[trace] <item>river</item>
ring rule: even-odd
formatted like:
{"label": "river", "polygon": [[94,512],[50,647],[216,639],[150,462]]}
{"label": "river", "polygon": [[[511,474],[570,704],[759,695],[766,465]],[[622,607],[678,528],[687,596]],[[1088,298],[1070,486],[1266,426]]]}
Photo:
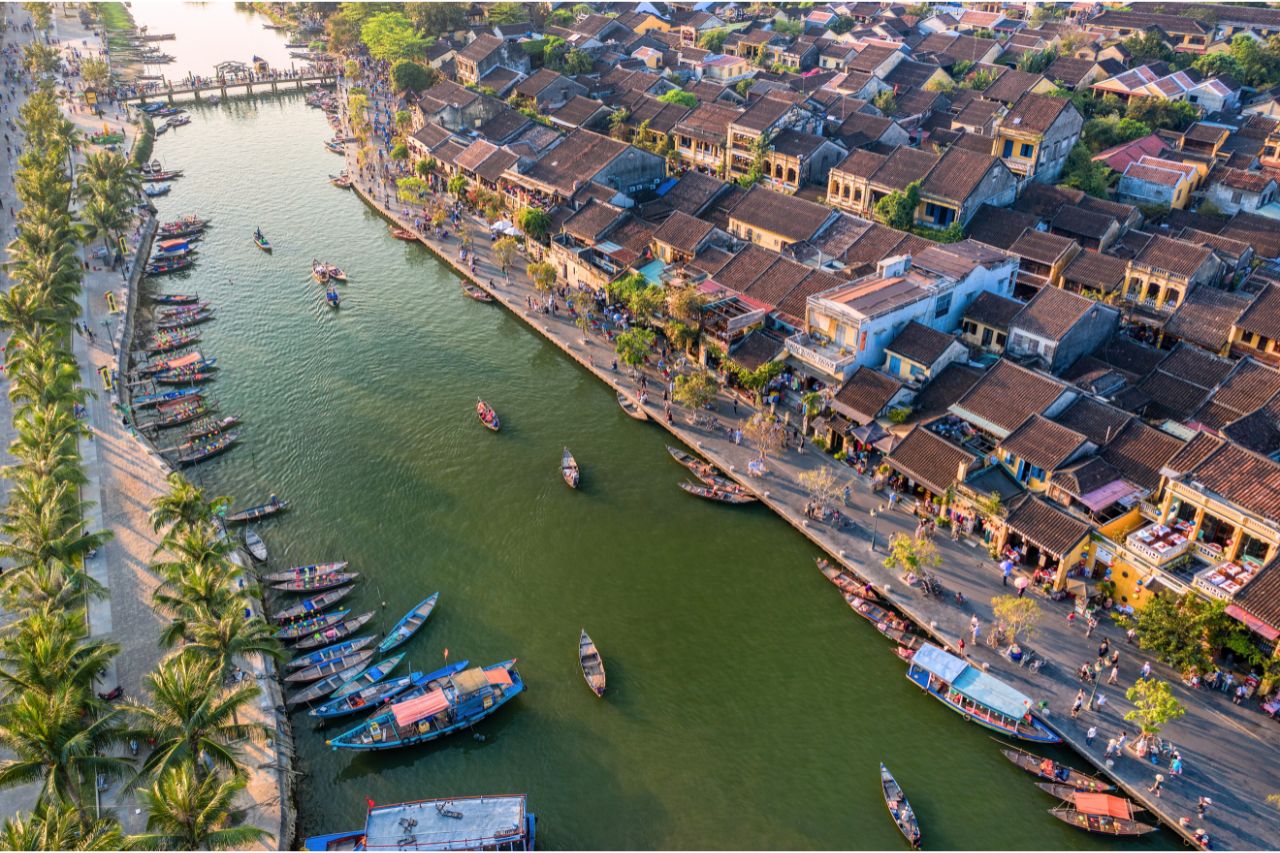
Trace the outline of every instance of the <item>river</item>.
{"label": "river", "polygon": [[[355,195],[326,183],[341,161],[322,147],[328,124],[296,94],[193,107],[193,123],[159,138],[154,156],[187,173],[158,204],[163,220],[191,211],[213,219],[193,271],[147,285],[165,292],[195,291],[218,307],[199,347],[223,368],[211,391],[224,412],[244,416],[243,445],[189,473],[212,494],[229,494],[242,506],[277,492],[294,510],[260,528],[277,566],[344,559],[365,578],[351,607],[378,610],[381,631],[427,593],[441,592],[440,605],[425,629],[405,647],[414,669],[435,669],[444,656],[485,664],[516,656],[529,690],[469,734],[420,748],[358,756],[330,751],[304,715],[295,715],[301,835],[358,826],[368,797],[380,803],[457,794],[527,792],[546,848],[889,848],[903,843],[881,802],[877,766],[882,760],[895,772],[919,814],[929,848],[1095,849],[1114,845],[1064,826],[1046,813],[1056,803],[1000,755],[992,739],[911,687],[890,647],[814,568],[815,548],[764,508],[729,508],[698,501],[676,488],[684,472],[665,454],[666,432],[626,418],[607,389],[507,312],[462,298],[457,277],[423,248],[394,240]],[[199,57],[181,60],[182,73],[283,39],[228,4],[189,4],[155,17],[135,3],[140,22],[180,34],[165,50],[188,57],[184,32],[200,32]],[[596,700],[577,671],[576,639],[584,626],[599,644],[610,675],[608,697]],[[338,263],[351,276],[340,312],[330,311],[308,273],[312,257]],[[560,480],[557,463],[566,444],[583,466],[583,488],[571,492]],[[472,412],[477,395],[493,403],[504,419],[501,435],[482,430]],[[1126,847],[1168,848],[1177,840],[1163,831]],[[251,243],[258,225],[276,248],[266,255]]]}

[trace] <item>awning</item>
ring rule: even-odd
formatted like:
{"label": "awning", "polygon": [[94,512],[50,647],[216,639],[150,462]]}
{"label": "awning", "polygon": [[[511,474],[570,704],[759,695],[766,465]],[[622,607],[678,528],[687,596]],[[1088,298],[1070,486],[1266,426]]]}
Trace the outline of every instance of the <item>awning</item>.
{"label": "awning", "polygon": [[888,435],[889,435],[877,422],[873,421],[853,429],[849,435],[865,444],[871,444]]}
{"label": "awning", "polygon": [[1240,606],[1232,604],[1225,609],[1225,614],[1245,624],[1251,630],[1269,640],[1274,641],[1280,638],[1280,631],[1246,612]]}
{"label": "awning", "polygon": [[1077,792],[1074,800],[1077,810],[1086,815],[1105,816],[1124,819],[1132,819],[1132,810],[1128,801],[1122,798],[1108,794]]}
{"label": "awning", "polygon": [[402,726],[407,726],[432,716],[448,708],[450,703],[443,691],[438,689],[421,696],[393,705],[392,709],[397,725]]}
{"label": "awning", "polygon": [[1143,490],[1125,480],[1120,479],[1080,496],[1080,502],[1093,512],[1099,512],[1114,503],[1119,502],[1136,494],[1141,494]]}
{"label": "awning", "polygon": [[514,684],[509,671],[505,668],[498,668],[496,669],[487,669],[485,672],[489,685],[509,686]]}

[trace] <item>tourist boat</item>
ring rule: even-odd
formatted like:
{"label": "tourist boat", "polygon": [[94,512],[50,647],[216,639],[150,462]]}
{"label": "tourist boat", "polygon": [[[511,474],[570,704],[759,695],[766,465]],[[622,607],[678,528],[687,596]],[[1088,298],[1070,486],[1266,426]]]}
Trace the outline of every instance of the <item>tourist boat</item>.
{"label": "tourist boat", "polygon": [[170,373],[176,370],[195,367],[207,370],[215,370],[216,358],[205,360],[199,352],[195,351],[187,354],[169,359],[162,359],[136,368],[135,373],[141,376],[145,376]]}
{"label": "tourist boat", "polygon": [[200,396],[179,400],[179,405],[171,407],[157,406],[158,418],[139,425],[140,428],[150,430],[166,429],[184,424],[215,411],[216,407],[207,405]]}
{"label": "tourist boat", "polygon": [[720,474],[719,470],[713,465],[698,459],[690,454],[683,451],[678,448],[668,445],[667,449],[672,458],[686,468],[705,484],[710,485],[716,485],[716,481],[727,482]]}
{"label": "tourist boat", "polygon": [[417,235],[410,230],[392,224],[389,227],[389,233],[395,238],[408,241],[413,241],[417,240]]}
{"label": "tourist boat", "polygon": [[193,371],[184,370],[154,375],[152,380],[160,384],[177,385],[192,385],[213,380],[217,376],[213,372],[197,370]]}
{"label": "tourist boat", "polygon": [[[172,180],[183,176],[183,170],[167,170],[158,169],[154,170],[140,172],[140,180],[145,183],[153,183]],[[159,134],[168,129],[168,123],[157,126],[156,133]]]}
{"label": "tourist boat", "polygon": [[188,329],[182,329],[169,332],[162,332],[152,335],[145,345],[145,349],[152,354],[166,352],[184,347],[199,341],[200,337],[198,332]]}
{"label": "tourist boat", "polygon": [[[262,580],[269,582],[282,582],[304,578],[339,573],[346,569],[348,565],[347,560],[293,567],[288,569],[262,575]],[[255,520],[249,518],[235,520],[244,521]],[[226,520],[231,521],[230,516]]]}
{"label": "tourist boat", "polygon": [[650,420],[648,415],[638,402],[619,391],[617,394],[617,401],[624,412],[636,420],[645,421]]}
{"label": "tourist boat", "polygon": [[192,214],[181,219],[162,224],[158,229],[158,234],[167,237],[184,237],[202,233],[212,220],[202,219]]}
{"label": "tourist boat", "polygon": [[313,702],[322,699],[329,698],[334,690],[347,683],[364,669],[362,664],[357,664],[319,680],[292,696],[286,698],[286,705],[291,706]]}
{"label": "tourist boat", "polygon": [[857,582],[855,578],[843,569],[836,566],[824,558],[818,557],[815,561],[819,569],[828,580],[843,592],[859,594],[864,590],[865,585]]}
{"label": "tourist boat", "polygon": [[501,426],[500,418],[494,409],[482,400],[477,399],[476,410],[478,419],[484,426],[492,431],[497,432],[500,430]]}
{"label": "tourist boat", "polygon": [[578,487],[580,480],[580,469],[575,459],[566,447],[562,454],[561,471],[562,477],[568,486],[574,489]]}
{"label": "tourist boat", "polygon": [[243,540],[249,552],[254,559],[260,562],[265,562],[268,558],[268,552],[265,543],[259,534],[255,531],[251,529],[245,529],[243,536]]}
{"label": "tourist boat", "polygon": [[406,653],[399,653],[367,668],[344,684],[331,694],[331,699],[341,699],[380,682],[405,658]]}
{"label": "tourist boat", "polygon": [[[153,126],[153,137],[157,137],[164,134],[169,130],[168,122]],[[148,179],[144,176],[143,181]]]}
{"label": "tourist boat", "polygon": [[260,229],[255,229],[253,240],[256,246],[263,251],[270,252],[272,249],[271,244],[263,234]]}
{"label": "tourist boat", "polygon": [[909,622],[885,608],[857,594],[845,592],[844,597],[846,602],[852,610],[878,627],[883,625],[905,631],[909,626]]}
{"label": "tourist boat", "polygon": [[175,116],[167,120],[165,124],[172,128],[184,126],[191,123],[191,118],[187,115],[175,115]]}
{"label": "tourist boat", "polygon": [[1104,793],[1075,792],[1073,800],[1070,804],[1048,810],[1051,814],[1068,825],[1093,833],[1120,836],[1136,836],[1156,831],[1157,827],[1134,820],[1132,803],[1124,798]]}
{"label": "tourist boat", "polygon": [[332,589],[358,579],[360,573],[352,572],[331,572],[333,573],[317,574],[272,584],[271,588],[278,591],[293,593],[308,592],[319,592]]}
{"label": "tourist boat", "polygon": [[159,304],[178,305],[194,303],[199,301],[198,295],[194,294],[152,294],[149,297],[152,302]]}
{"label": "tourist boat", "polygon": [[[322,632],[342,624],[351,611],[344,609],[302,620],[276,631],[274,635],[276,639],[289,641],[296,640],[306,637],[316,632]],[[303,646],[299,645],[297,649],[302,650]]]}
{"label": "tourist boat", "polygon": [[479,287],[475,285],[468,284],[463,287],[463,294],[476,301],[484,303],[492,303],[494,300],[492,296]]}
{"label": "tourist boat", "polygon": [[326,289],[325,298],[327,303],[331,308],[338,309],[341,303],[341,299],[339,293],[333,285],[329,285]]}
{"label": "tourist boat", "polygon": [[313,262],[312,271],[312,278],[319,284],[326,284],[329,278],[329,274],[325,265],[317,262]]}
{"label": "tourist boat", "polygon": [[894,642],[897,648],[913,654],[924,642],[923,638],[905,629],[894,627],[884,622],[876,624],[876,628],[887,638]]}
{"label": "tourist boat", "polygon": [[392,704],[389,709],[362,724],[327,741],[333,749],[381,750],[425,743],[472,726],[493,713],[522,691],[524,686],[513,659],[482,668],[477,666],[448,677],[447,683],[420,696]]}
{"label": "tourist boat", "polygon": [[679,484],[682,489],[689,493],[706,499],[734,505],[740,505],[755,502],[758,498],[740,491],[729,491],[713,485],[712,486],[696,484],[689,481],[685,481]]}
{"label": "tourist boat", "polygon": [[901,788],[883,763],[880,763],[880,774],[883,797],[889,812],[896,825],[913,848],[921,848],[921,835],[917,819]]}
{"label": "tourist boat", "polygon": [[296,649],[300,651],[319,647],[339,641],[355,633],[374,616],[375,612],[371,611],[313,632],[309,637],[305,632],[295,645]]}
{"label": "tourist boat", "polygon": [[180,313],[170,317],[157,319],[155,325],[157,330],[167,330],[183,328],[204,323],[214,319],[214,312],[210,309]]}
{"label": "tourist boat", "polygon": [[284,664],[287,669],[295,669],[308,667],[346,656],[363,649],[376,640],[376,636],[371,635],[337,643],[312,652],[295,657]]}
{"label": "tourist boat", "polygon": [[1073,790],[1098,793],[1114,790],[1114,786],[1096,778],[1080,772],[1047,758],[1037,756],[1019,749],[1001,749],[1001,753],[1010,761],[1019,767],[1032,774],[1055,783],[1063,784]]}
{"label": "tourist boat", "polygon": [[[228,523],[242,523],[255,520],[282,512],[288,508],[288,502],[281,500],[273,494],[267,502],[225,515],[224,521]],[[346,562],[341,563],[331,563],[326,565],[346,567]]]}
{"label": "tourist boat", "polygon": [[344,587],[340,589],[331,589],[320,594],[314,598],[309,598],[290,607],[286,607],[275,615],[275,621],[286,622],[326,610],[348,596],[356,587],[353,583],[350,587]]}
{"label": "tourist boat", "polygon": [[314,836],[305,839],[304,848],[309,851],[358,850],[489,850],[522,851],[536,849],[536,816],[528,812],[525,794],[524,795],[470,796],[433,799],[390,805],[370,805],[363,828]]}
{"label": "tourist boat", "polygon": [[182,238],[171,238],[159,241],[154,245],[153,260],[159,258],[186,254],[195,251],[194,240],[188,237]]}
{"label": "tourist boat", "polygon": [[155,276],[167,274],[189,268],[195,260],[189,256],[181,256],[176,258],[154,261],[148,264],[145,269],[145,273],[150,276]]}
{"label": "tourist boat", "polygon": [[199,394],[199,389],[177,389],[134,396],[132,403],[135,408],[145,408]]}
{"label": "tourist boat", "polygon": [[183,465],[190,465],[200,463],[220,454],[231,448],[239,440],[239,434],[232,432],[218,435],[210,442],[201,446],[179,454],[177,461]]}
{"label": "tourist boat", "polygon": [[606,673],[604,664],[596,646],[585,630],[580,629],[579,656],[580,667],[587,684],[597,697],[603,697],[606,689]]}
{"label": "tourist boat", "polygon": [[156,316],[163,318],[179,316],[183,316],[208,310],[212,310],[213,306],[211,302],[206,301],[202,302],[196,302],[177,305],[156,309]]}
{"label": "tourist boat", "polygon": [[191,425],[184,433],[185,438],[191,439],[222,432],[230,427],[240,423],[240,417],[232,415],[219,419],[211,417],[204,418]]}
{"label": "tourist boat", "polygon": [[290,684],[303,684],[331,676],[352,668],[357,668],[363,665],[373,657],[374,653],[373,649],[363,649],[345,655],[334,657],[296,671],[285,676],[284,681]]}
{"label": "tourist boat", "polygon": [[146,186],[143,190],[144,195],[151,198],[158,197],[168,194],[172,190],[172,185],[167,183],[159,183]]}
{"label": "tourist boat", "polygon": [[440,594],[436,592],[413,607],[405,616],[401,618],[378,646],[379,653],[384,654],[401,645],[417,633],[423,626],[435,608]]}
{"label": "tourist boat", "polygon": [[345,147],[340,143],[328,139],[324,144],[327,150],[336,154],[345,154]]}
{"label": "tourist boat", "polygon": [[339,188],[350,189],[352,186],[352,177],[345,173],[338,175],[330,175],[329,178],[331,184]]}
{"label": "tourist boat", "polygon": [[925,643],[913,655],[906,674],[908,678],[948,707],[962,715],[964,719],[1012,737],[1038,743],[1059,743],[1062,739],[1031,713],[1032,700],[1015,689],[935,645]]}
{"label": "tourist boat", "polygon": [[415,680],[422,678],[422,673],[416,672],[408,675],[371,685],[340,698],[336,698],[308,711],[309,715],[326,720],[375,709],[407,691],[413,687]]}
{"label": "tourist boat", "polygon": [[[172,106],[163,106],[159,109],[151,110],[150,113],[153,117],[164,117],[177,116],[185,112],[185,109]],[[159,53],[159,50],[156,50],[152,53]]]}

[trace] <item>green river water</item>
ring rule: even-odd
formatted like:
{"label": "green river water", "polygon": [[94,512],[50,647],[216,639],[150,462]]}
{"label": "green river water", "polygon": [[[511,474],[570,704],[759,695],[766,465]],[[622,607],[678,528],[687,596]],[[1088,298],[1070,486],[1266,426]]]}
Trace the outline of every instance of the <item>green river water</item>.
{"label": "green river water", "polygon": [[[380,803],[457,794],[526,792],[546,848],[902,848],[903,842],[883,808],[876,768],[881,759],[897,774],[920,818],[928,848],[1090,849],[1114,845],[1063,826],[1045,812],[1055,803],[1001,756],[991,738],[911,687],[890,647],[813,567],[815,548],[763,508],[732,509],[697,501],[676,488],[683,471],[665,455],[666,432],[625,417],[608,389],[503,310],[462,298],[456,277],[423,248],[394,240],[354,194],[332,188],[325,178],[342,164],[320,144],[329,131],[322,115],[291,94],[193,108],[194,123],[159,138],[154,156],[187,174],[158,205],[165,220],[190,211],[213,218],[194,270],[147,286],[173,292],[195,291],[218,306],[199,348],[223,368],[211,391],[224,412],[244,416],[243,445],[190,473],[210,491],[250,504],[274,492],[292,501],[294,511],[261,527],[276,567],[345,558],[365,580],[351,607],[381,610],[375,627],[383,631],[425,594],[440,591],[440,605],[425,629],[406,646],[413,669],[435,669],[443,656],[485,664],[517,656],[529,690],[478,727],[483,743],[466,734],[427,747],[361,755],[331,752],[304,714],[294,715],[301,836],[359,826],[367,797]],[[164,43],[180,57],[189,43],[205,63],[278,48],[278,37],[226,3],[167,7],[159,23],[136,3],[139,20],[167,32],[177,20],[201,38]],[[592,696],[577,669],[576,638],[584,625],[600,645],[610,675],[607,699]],[[340,313],[330,311],[308,273],[313,256],[336,263],[351,275]],[[478,394],[497,406],[505,424],[499,436],[480,429],[472,410]],[[559,478],[558,462],[567,444],[583,466],[583,488],[573,493]],[[1174,838],[1162,833],[1124,847],[1169,847]],[[265,255],[250,240],[259,225],[276,248]],[[250,35],[221,43],[217,34],[233,30]]]}

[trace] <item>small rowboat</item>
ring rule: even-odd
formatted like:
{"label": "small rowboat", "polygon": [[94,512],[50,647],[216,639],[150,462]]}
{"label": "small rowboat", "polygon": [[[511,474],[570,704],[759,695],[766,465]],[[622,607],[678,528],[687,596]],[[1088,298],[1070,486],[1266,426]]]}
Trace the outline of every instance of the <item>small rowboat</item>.
{"label": "small rowboat", "polygon": [[344,584],[355,581],[360,575],[355,572],[335,572],[331,573],[314,575],[277,583],[271,585],[272,589],[284,592],[294,593],[307,592],[318,592],[333,589]]}
{"label": "small rowboat", "polygon": [[393,225],[389,225],[389,233],[395,238],[408,241],[415,241],[418,239],[416,234],[407,229]]}
{"label": "small rowboat", "polygon": [[265,543],[258,533],[250,529],[245,529],[243,537],[244,541],[247,548],[254,559],[260,562],[265,562],[268,558],[268,552]]}
{"label": "small rowboat", "polygon": [[673,459],[686,468],[700,480],[709,485],[713,484],[712,479],[723,481],[724,479],[717,468],[713,465],[703,461],[673,446],[667,446],[667,450]]}
{"label": "small rowboat", "polygon": [[826,578],[843,592],[858,594],[864,590],[864,585],[857,582],[847,571],[834,565],[824,558],[816,558],[816,564]]}
{"label": "small rowboat", "polygon": [[233,432],[219,435],[207,443],[179,454],[177,461],[182,465],[191,465],[205,461],[226,451],[236,444],[239,439],[239,434]]}
{"label": "small rowboat", "polygon": [[345,149],[343,145],[331,140],[329,140],[324,143],[326,149],[335,154],[345,154]]}
{"label": "small rowboat", "polygon": [[157,319],[155,326],[157,330],[172,330],[197,325],[214,319],[214,312],[210,310],[203,310],[183,313],[164,318]]}
{"label": "small rowboat", "polygon": [[319,265],[324,271],[328,278],[335,281],[346,282],[348,278],[347,274],[340,268],[333,264],[324,263]]}
{"label": "small rowboat", "polygon": [[172,351],[200,341],[200,332],[188,329],[182,329],[173,331],[154,334],[143,346],[151,354]]}
{"label": "small rowboat", "polygon": [[[276,639],[285,640],[297,640],[319,632],[323,632],[342,624],[351,611],[348,610],[340,610],[332,613],[319,615],[312,618],[303,620],[279,630],[274,635]],[[330,640],[315,645],[326,645]],[[298,647],[301,651],[303,647],[300,643]]]}
{"label": "small rowboat", "polygon": [[408,640],[422,628],[436,606],[439,596],[438,591],[420,602],[398,621],[393,628],[378,646],[378,653],[384,654],[401,645]]}
{"label": "small rowboat", "polygon": [[157,318],[165,319],[193,314],[208,310],[212,310],[213,306],[212,303],[206,301],[201,303],[181,305],[176,307],[160,309],[155,312]]}
{"label": "small rowboat", "polygon": [[1005,748],[1000,751],[1008,760],[1024,770],[1040,778],[1067,786],[1074,790],[1090,792],[1106,792],[1114,790],[1114,786],[1096,778],[1080,772],[1047,758],[1040,757],[1020,749]]}
{"label": "small rowboat", "polygon": [[330,175],[329,177],[330,183],[336,187],[346,189],[350,189],[352,185],[352,180],[351,176],[344,173],[339,175]]}
{"label": "small rowboat", "polygon": [[484,426],[492,431],[497,432],[500,430],[501,426],[500,418],[494,409],[482,400],[477,399],[476,408],[477,417]]}
{"label": "small rowboat", "polygon": [[150,276],[157,276],[171,273],[183,270],[192,266],[194,259],[188,255],[149,263],[145,269],[146,274]]}
{"label": "small rowboat", "polygon": [[732,492],[721,489],[715,486],[700,485],[688,481],[684,481],[678,485],[688,493],[707,499],[733,505],[740,505],[755,502],[758,498],[741,492]]}
{"label": "small rowboat", "polygon": [[412,687],[416,679],[422,678],[422,673],[416,672],[409,675],[372,685],[338,699],[334,699],[307,712],[312,716],[327,719],[335,718],[375,708],[389,701]]}
{"label": "small rowboat", "polygon": [[885,637],[895,642],[898,648],[905,649],[913,653],[923,642],[921,637],[904,630],[891,626],[886,623],[877,623],[876,627]]}
{"label": "small rowboat", "polygon": [[133,403],[135,408],[143,408],[155,406],[165,403],[172,402],[187,397],[199,395],[199,389],[177,389],[134,396]]}
{"label": "small rowboat", "polygon": [[882,791],[887,808],[896,825],[913,848],[919,848],[921,844],[921,835],[916,817],[900,787],[885,765],[880,763],[880,772]]}
{"label": "small rowboat", "polygon": [[340,296],[334,285],[329,285],[326,290],[325,298],[327,303],[331,308],[336,309],[340,308],[341,300]]}
{"label": "small rowboat", "polygon": [[856,594],[846,592],[843,597],[852,610],[877,626],[883,625],[905,631],[910,627],[905,620],[888,610]]}
{"label": "small rowboat", "polygon": [[[140,180],[145,183],[150,183],[171,180],[183,176],[183,170],[154,170],[156,171],[142,172],[140,175]],[[168,128],[168,124],[161,124],[156,131],[157,135],[164,132]]]}
{"label": "small rowboat", "polygon": [[463,294],[476,301],[484,303],[492,303],[494,300],[492,296],[477,286],[473,285],[467,285],[463,287]]}
{"label": "small rowboat", "polygon": [[362,672],[362,665],[358,664],[330,675],[316,682],[305,689],[286,699],[286,705],[291,706],[312,702],[329,697],[333,691],[347,683]]}
{"label": "small rowboat", "polygon": [[626,414],[633,418],[641,421],[645,421],[649,420],[649,416],[637,401],[633,400],[620,391],[617,394],[617,400],[620,406]]}
{"label": "small rowboat", "polygon": [[606,673],[603,661],[594,643],[583,628],[580,632],[579,651],[579,658],[581,670],[588,685],[597,697],[603,697],[606,689]]}
{"label": "small rowboat", "polygon": [[287,669],[297,669],[315,665],[360,651],[375,641],[376,636],[368,636],[334,644],[330,646],[294,658],[284,664]]}
{"label": "small rowboat", "polygon": [[332,562],[293,567],[285,570],[269,573],[262,576],[262,580],[269,582],[283,582],[302,578],[342,572],[348,565],[347,560],[346,561]]}
{"label": "small rowboat", "polygon": [[156,183],[143,188],[143,191],[146,196],[152,198],[167,195],[172,189],[172,185],[168,183]]}
{"label": "small rowboat", "polygon": [[333,658],[302,669],[285,676],[284,681],[291,684],[300,684],[316,681],[344,671],[353,667],[358,667],[363,665],[373,657],[374,652],[370,649],[364,650]]}
{"label": "small rowboat", "polygon": [[355,589],[354,584],[337,589],[330,590],[312,598],[302,601],[275,614],[274,619],[278,622],[283,623],[302,617],[321,612],[332,606],[347,596]]}
{"label": "small rowboat", "polygon": [[298,651],[317,648],[343,640],[356,632],[373,617],[375,612],[371,611],[340,622],[330,624],[319,630],[314,630],[309,634],[304,630],[295,646]]}
{"label": "small rowboat", "polygon": [[159,304],[165,304],[176,305],[194,303],[198,302],[199,298],[197,294],[152,294],[149,297],[152,302]]}
{"label": "small rowboat", "polygon": [[188,367],[195,365],[202,365],[211,370],[216,363],[216,358],[205,360],[200,352],[197,351],[169,359],[161,359],[138,368],[137,372],[141,375],[156,374],[170,372],[176,369]]}
{"label": "small rowboat", "polygon": [[1092,833],[1120,836],[1136,836],[1156,831],[1156,827],[1133,819],[1132,804],[1126,799],[1108,794],[1079,792],[1075,796],[1073,805],[1049,809],[1050,814],[1067,824]]}
{"label": "small rowboat", "polygon": [[239,423],[241,419],[237,416],[232,415],[219,419],[208,417],[194,423],[184,432],[184,438],[191,439],[220,432]]}
{"label": "small rowboat", "polygon": [[565,447],[562,457],[561,470],[562,476],[567,485],[575,489],[578,487],[580,480],[580,472],[578,464],[569,450]]}
{"label": "small rowboat", "polygon": [[405,658],[405,653],[400,653],[369,667],[350,679],[331,694],[333,699],[341,699],[379,682],[388,675]]}
{"label": "small rowboat", "polygon": [[267,252],[271,252],[272,248],[270,243],[260,230],[255,230],[254,237],[254,244],[260,249]]}
{"label": "small rowboat", "polygon": [[213,380],[217,375],[207,371],[196,371],[190,372],[183,371],[155,375],[153,379],[156,383],[171,385],[191,385]]}
{"label": "small rowboat", "polygon": [[181,405],[167,408],[162,406],[156,408],[160,413],[159,417],[142,425],[144,428],[153,429],[169,428],[187,423],[216,410],[216,406],[208,405],[199,397],[195,397],[180,401]]}
{"label": "small rowboat", "polygon": [[[243,523],[283,512],[288,507],[288,502],[279,499],[272,494],[266,503],[250,507],[244,510],[228,514],[224,520],[229,523]],[[326,564],[330,566],[339,564]],[[345,566],[346,562],[340,565]]]}
{"label": "small rowboat", "polygon": [[916,649],[902,646],[896,646],[894,650],[895,654],[903,660],[909,662],[915,656]]}

